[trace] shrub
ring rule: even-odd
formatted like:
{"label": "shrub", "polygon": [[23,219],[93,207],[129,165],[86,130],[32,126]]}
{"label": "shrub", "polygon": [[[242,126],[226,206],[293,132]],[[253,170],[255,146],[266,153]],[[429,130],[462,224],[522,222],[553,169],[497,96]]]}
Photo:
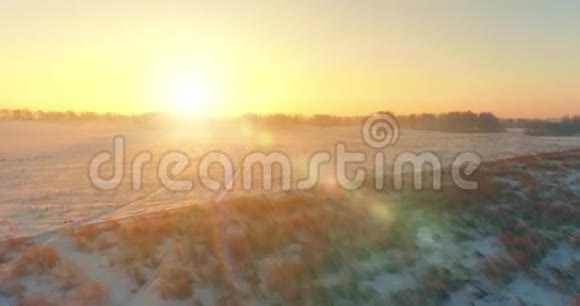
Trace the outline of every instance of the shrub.
{"label": "shrub", "polygon": [[164,267],[161,271],[159,277],[159,287],[163,298],[173,298],[182,300],[191,297],[193,293],[192,284],[192,280],[191,276],[189,272],[183,269],[174,267]]}
{"label": "shrub", "polygon": [[268,289],[277,292],[287,301],[294,302],[302,298],[302,287],[305,271],[304,265],[299,257],[290,257],[274,263],[270,264],[265,271],[266,285]]}
{"label": "shrub", "polygon": [[137,267],[132,267],[129,271],[131,278],[138,287],[142,287],[147,281],[147,280],[141,269]]}
{"label": "shrub", "polygon": [[180,264],[186,264],[190,263],[195,259],[194,255],[195,251],[194,248],[190,242],[185,240],[179,240],[172,244],[170,253],[171,259]]}
{"label": "shrub", "polygon": [[82,282],[83,276],[82,278],[81,272],[79,268],[75,263],[65,260],[61,260],[52,273],[62,282],[62,289],[67,290],[72,288],[78,285]]}
{"label": "shrub", "polygon": [[448,297],[448,292],[447,290],[450,283],[453,279],[450,271],[446,268],[439,266],[430,266],[421,274],[419,279],[421,283],[423,290],[430,296],[445,299]]}
{"label": "shrub", "polygon": [[505,256],[495,256],[487,258],[483,262],[483,270],[486,274],[488,276],[494,279],[499,280],[506,282],[511,278],[511,274],[517,270],[517,264],[511,257]]}
{"label": "shrub", "polygon": [[32,273],[44,273],[54,268],[59,263],[60,259],[58,252],[54,247],[50,246],[32,246],[26,250],[24,254],[19,259],[16,264],[14,268],[13,273],[20,276],[25,275]]}
{"label": "shrub", "polygon": [[98,282],[94,281],[87,281],[80,285],[77,292],[78,298],[83,306],[102,306],[110,304],[110,294],[108,289],[102,284]]}
{"label": "shrub", "polygon": [[33,243],[32,239],[28,237],[21,237],[17,238],[13,238],[8,240],[7,242],[9,249],[13,249],[12,250],[16,249],[20,249],[26,247],[31,246]]}
{"label": "shrub", "polygon": [[548,244],[547,240],[530,230],[525,229],[518,232],[508,232],[504,231],[500,233],[499,237],[504,246],[517,264],[521,267],[527,267],[531,264],[538,261],[548,251]]}

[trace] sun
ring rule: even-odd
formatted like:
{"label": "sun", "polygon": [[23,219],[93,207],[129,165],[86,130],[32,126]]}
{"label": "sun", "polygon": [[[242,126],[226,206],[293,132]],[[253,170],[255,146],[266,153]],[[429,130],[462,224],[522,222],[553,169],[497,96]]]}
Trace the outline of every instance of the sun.
{"label": "sun", "polygon": [[211,91],[207,84],[206,84],[200,79],[189,78],[187,79],[177,80],[168,85],[166,92],[166,96],[168,111],[176,113],[187,114],[201,114],[205,113],[212,97]]}
{"label": "sun", "polygon": [[173,84],[173,87],[168,90],[167,99],[170,107],[172,111],[182,113],[199,113],[204,111],[209,99],[210,95],[207,88],[197,80],[184,80]]}
{"label": "sun", "polygon": [[159,89],[158,96],[159,103],[161,103],[161,108],[168,112],[183,115],[207,115],[210,110],[211,106],[215,103],[217,90],[210,80],[207,78],[192,74],[186,75],[180,74],[165,79]]}

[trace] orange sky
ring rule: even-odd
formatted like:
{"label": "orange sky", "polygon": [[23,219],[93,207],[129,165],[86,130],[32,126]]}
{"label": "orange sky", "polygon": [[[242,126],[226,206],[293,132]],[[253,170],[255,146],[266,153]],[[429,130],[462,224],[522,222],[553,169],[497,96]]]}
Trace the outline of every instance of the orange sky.
{"label": "orange sky", "polygon": [[378,110],[391,110],[397,113],[436,112],[455,110],[492,111],[502,116],[550,117],[580,113],[580,22],[577,16],[580,2],[564,0],[556,3],[535,0],[506,3],[502,1],[424,1],[291,1],[280,3],[269,1],[206,2],[188,1],[77,1],[5,0],[0,3],[0,108],[17,108],[136,113],[152,111],[194,112],[211,115],[234,115],[247,112],[273,112],[363,114]]}

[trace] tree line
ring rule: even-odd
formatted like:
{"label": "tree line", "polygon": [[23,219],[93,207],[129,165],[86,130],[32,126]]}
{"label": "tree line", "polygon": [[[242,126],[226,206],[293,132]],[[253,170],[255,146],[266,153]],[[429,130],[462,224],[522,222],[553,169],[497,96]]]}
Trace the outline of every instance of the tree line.
{"label": "tree line", "polygon": [[407,116],[397,116],[398,121],[401,126],[405,128],[427,130],[450,132],[502,132],[504,128],[498,118],[492,113],[487,112],[477,113],[468,111],[462,112],[450,112],[438,114],[427,113],[406,115]]}
{"label": "tree line", "polygon": [[525,122],[525,127],[527,135],[542,136],[569,136],[580,135],[580,116],[567,116],[558,121],[538,120],[529,120]]}
{"label": "tree line", "polygon": [[23,109],[0,109],[0,118],[11,120],[26,120],[49,121],[127,121],[136,118],[137,116],[114,113],[81,112],[67,111],[32,111],[25,108]]}
{"label": "tree line", "polygon": [[[450,132],[500,132],[511,127],[524,128],[529,135],[552,136],[567,136],[580,134],[580,116],[566,117],[559,120],[524,119],[500,119],[492,113],[488,112],[477,113],[469,111],[439,113],[441,114],[426,113],[403,115],[397,115],[387,111],[382,111],[377,113],[389,114],[396,119],[400,127],[411,129]],[[155,125],[168,123],[176,119],[162,113],[148,113],[137,115],[131,115],[111,113],[61,111],[34,111],[25,109],[0,109],[0,119],[9,120],[29,120],[75,122],[105,122],[126,123],[146,125]],[[222,122],[235,122],[270,128],[285,128],[302,125],[321,127],[361,125],[367,116],[343,116],[324,114],[316,114],[312,115],[280,113],[274,114],[260,114],[248,113],[235,118],[212,120]]]}
{"label": "tree line", "polygon": [[[429,114],[395,115],[390,112],[378,112],[393,116],[402,128],[459,132],[496,132],[502,129],[498,118],[490,113],[456,112],[437,114]],[[138,115],[129,115],[114,113],[80,112],[68,111],[33,111],[26,109],[1,109],[0,114],[0,119],[15,120],[60,121],[71,122],[89,122],[93,121],[156,124],[165,123],[173,119],[162,113],[149,113]],[[324,127],[358,125],[363,123],[367,116],[343,116],[324,114],[309,115],[280,113],[274,114],[258,114],[248,113],[236,118],[219,120],[237,122],[270,128],[284,128],[301,125]]]}
{"label": "tree line", "polygon": [[[391,112],[384,111],[379,113],[388,114],[397,120],[399,126],[403,128],[427,130],[455,132],[498,132],[504,130],[499,120],[493,113],[476,113],[468,111],[464,112],[451,112],[439,114],[433,114],[429,113],[406,115],[396,115]],[[244,122],[256,125],[271,127],[284,127],[296,125],[310,125],[323,127],[330,126],[358,125],[365,121],[366,116],[342,116],[318,114],[309,116],[294,114],[247,114],[241,117]]]}

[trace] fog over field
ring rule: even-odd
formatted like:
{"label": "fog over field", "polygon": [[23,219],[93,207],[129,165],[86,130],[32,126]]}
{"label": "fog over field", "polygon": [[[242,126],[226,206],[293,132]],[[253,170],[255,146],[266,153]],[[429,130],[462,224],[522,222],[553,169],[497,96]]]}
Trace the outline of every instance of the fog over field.
{"label": "fog over field", "polygon": [[[74,222],[93,217],[114,207],[139,200],[125,210],[115,211],[114,217],[143,213],[153,210],[165,209],[209,201],[216,194],[198,186],[191,192],[172,193],[161,189],[156,177],[158,160],[167,152],[179,151],[191,158],[191,163],[184,175],[194,178],[198,160],[206,153],[217,150],[227,153],[238,168],[244,156],[255,151],[271,152],[280,151],[288,155],[292,163],[294,180],[304,178],[310,156],[319,151],[334,152],[336,143],[345,143],[347,150],[366,152],[368,157],[365,166],[371,174],[374,166],[372,155],[376,152],[362,141],[360,126],[318,128],[307,126],[284,129],[263,129],[241,125],[216,126],[209,127],[201,123],[168,127],[146,128],[109,124],[0,121],[0,135],[3,135],[0,153],[0,214],[2,235],[34,235],[61,226],[66,222]],[[477,134],[472,133],[460,134],[402,129],[398,143],[384,149],[387,164],[402,152],[434,152],[446,166],[460,152],[474,152],[480,155],[484,162],[535,153],[561,151],[580,147],[580,137],[537,137],[524,135],[519,129],[501,133]],[[91,158],[101,151],[112,151],[113,139],[116,135],[123,135],[126,141],[126,172],[130,173],[130,160],[140,152],[149,151],[153,154],[153,161],[144,167],[145,185],[143,190],[137,191],[131,190],[128,173],[117,191],[100,191],[93,186],[88,177],[88,170]],[[330,176],[332,167],[323,164],[321,185],[325,176]],[[249,192],[238,190],[242,194]]]}

